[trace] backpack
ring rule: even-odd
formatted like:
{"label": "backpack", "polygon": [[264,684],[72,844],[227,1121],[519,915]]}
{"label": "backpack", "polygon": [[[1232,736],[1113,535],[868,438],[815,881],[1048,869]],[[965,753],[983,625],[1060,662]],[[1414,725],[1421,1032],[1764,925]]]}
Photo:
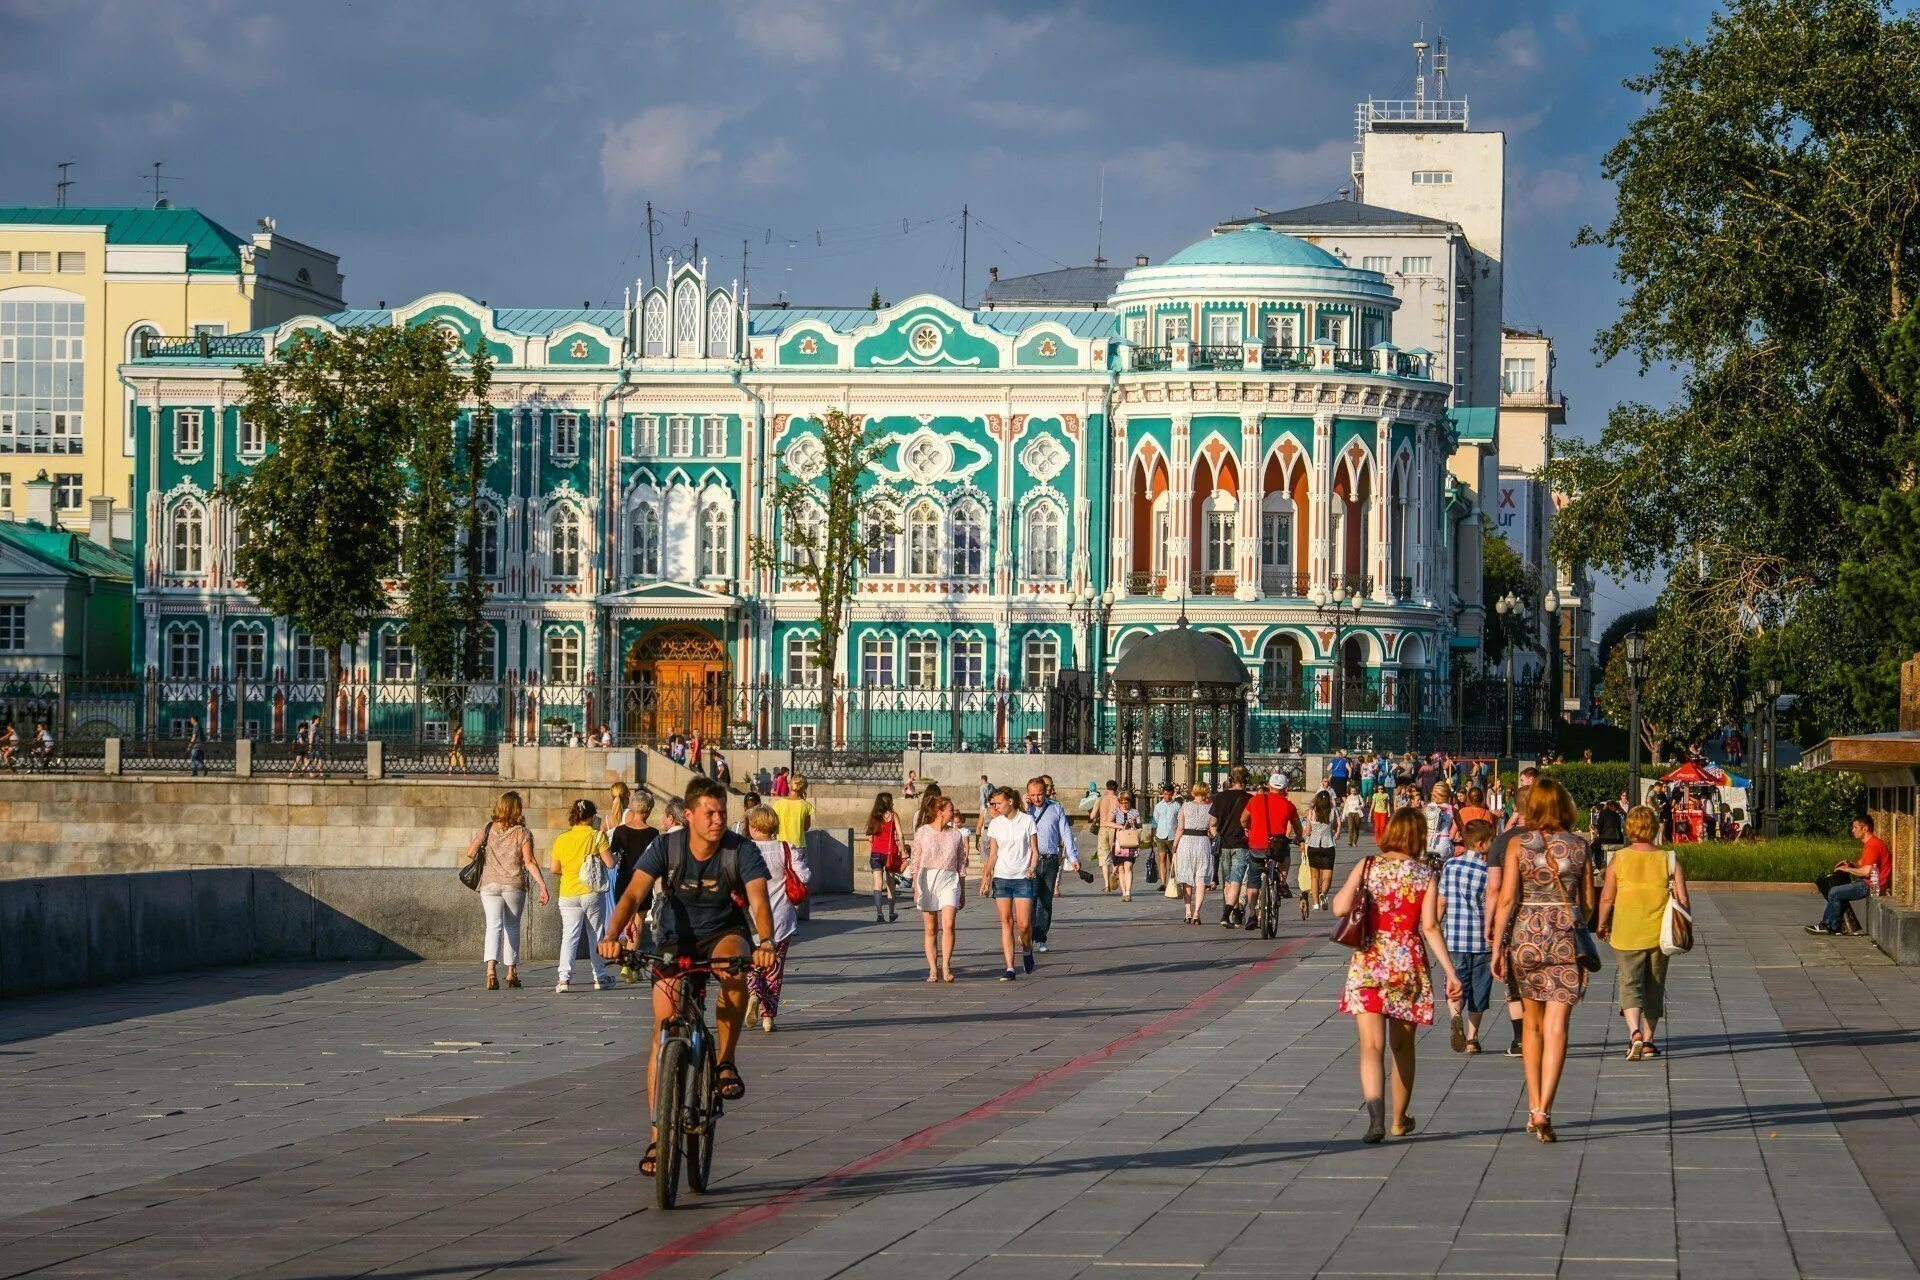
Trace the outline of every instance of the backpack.
{"label": "backpack", "polygon": [[[718,854],[722,881],[727,885],[730,897],[737,906],[744,906],[746,902],[744,883],[740,870],[739,844],[725,844],[724,839]],[[670,881],[674,885],[686,882],[692,862],[690,844],[684,826],[665,836],[669,843],[667,855],[671,869]]]}
{"label": "backpack", "polygon": [[595,833],[587,851],[583,856],[576,878],[592,893],[604,893],[609,887],[608,870],[598,856],[605,843],[605,837],[599,833]]}

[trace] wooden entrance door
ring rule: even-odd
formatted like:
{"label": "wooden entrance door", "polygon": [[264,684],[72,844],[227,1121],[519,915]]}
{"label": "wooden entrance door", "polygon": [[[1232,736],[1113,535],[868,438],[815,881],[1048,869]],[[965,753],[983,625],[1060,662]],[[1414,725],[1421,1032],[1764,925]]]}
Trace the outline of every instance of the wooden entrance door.
{"label": "wooden entrance door", "polygon": [[705,744],[720,745],[726,728],[728,664],[721,641],[706,633],[686,626],[667,626],[643,636],[629,651],[625,662],[627,687],[620,720],[626,740],[649,746],[662,746],[675,734],[690,737],[697,733]]}

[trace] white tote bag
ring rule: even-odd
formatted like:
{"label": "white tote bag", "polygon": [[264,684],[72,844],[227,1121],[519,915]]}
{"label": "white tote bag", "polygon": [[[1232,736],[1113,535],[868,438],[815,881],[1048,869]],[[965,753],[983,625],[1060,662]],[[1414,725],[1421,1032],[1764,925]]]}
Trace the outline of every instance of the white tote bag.
{"label": "white tote bag", "polygon": [[1669,849],[1668,854],[1669,875],[1668,880],[1668,897],[1662,916],[1660,935],[1660,949],[1666,957],[1682,954],[1692,950],[1694,939],[1691,914],[1673,897],[1673,880],[1675,864],[1675,853]]}

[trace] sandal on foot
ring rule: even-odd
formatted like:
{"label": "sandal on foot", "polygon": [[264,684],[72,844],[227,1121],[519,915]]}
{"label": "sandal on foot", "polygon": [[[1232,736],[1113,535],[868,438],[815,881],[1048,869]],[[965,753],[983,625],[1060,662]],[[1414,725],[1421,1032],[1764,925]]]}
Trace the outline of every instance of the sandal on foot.
{"label": "sandal on foot", "polygon": [[1645,1054],[1645,1045],[1643,1037],[1638,1031],[1631,1035],[1631,1041],[1625,1056],[1627,1061],[1639,1061]]}
{"label": "sandal on foot", "polygon": [[639,1162],[638,1170],[641,1175],[647,1177],[654,1177],[657,1172],[657,1142],[650,1141],[643,1156]]}
{"label": "sandal on foot", "polygon": [[727,1060],[717,1064],[716,1068],[719,1096],[724,1100],[735,1101],[744,1097],[746,1090],[744,1081],[735,1063]]}
{"label": "sandal on foot", "polygon": [[1416,1120],[1409,1114],[1392,1126],[1389,1131],[1391,1136],[1400,1137],[1406,1136],[1414,1132]]}
{"label": "sandal on foot", "polygon": [[[1540,1143],[1555,1143],[1557,1139],[1551,1124],[1550,1113],[1544,1112],[1530,1112],[1529,1130]],[[1537,1116],[1542,1117],[1537,1121],[1532,1121],[1531,1116]]]}
{"label": "sandal on foot", "polygon": [[1467,1040],[1463,1018],[1457,1014],[1451,1017],[1450,1035],[1449,1039],[1450,1049],[1456,1053],[1464,1053]]}
{"label": "sandal on foot", "polygon": [[1643,1057],[1658,1057],[1660,1052],[1653,1040],[1649,1038],[1642,1043]]}
{"label": "sandal on foot", "polygon": [[1372,1144],[1377,1144],[1383,1141],[1385,1134],[1385,1128],[1378,1123],[1371,1123],[1362,1138],[1363,1143]]}

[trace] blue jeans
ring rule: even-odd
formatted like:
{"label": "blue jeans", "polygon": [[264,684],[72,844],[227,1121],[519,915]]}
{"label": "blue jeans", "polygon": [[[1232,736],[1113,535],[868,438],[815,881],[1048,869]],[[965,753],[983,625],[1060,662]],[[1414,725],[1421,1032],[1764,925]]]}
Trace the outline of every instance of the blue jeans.
{"label": "blue jeans", "polygon": [[1821,923],[1828,933],[1835,933],[1839,931],[1845,907],[1850,902],[1863,901],[1870,896],[1870,886],[1867,881],[1856,879],[1849,883],[1836,885],[1828,891],[1826,908]]}
{"label": "blue jeans", "polygon": [[1221,856],[1225,863],[1224,884],[1257,887],[1262,863],[1255,859],[1251,850],[1246,848],[1235,848],[1221,850]]}

